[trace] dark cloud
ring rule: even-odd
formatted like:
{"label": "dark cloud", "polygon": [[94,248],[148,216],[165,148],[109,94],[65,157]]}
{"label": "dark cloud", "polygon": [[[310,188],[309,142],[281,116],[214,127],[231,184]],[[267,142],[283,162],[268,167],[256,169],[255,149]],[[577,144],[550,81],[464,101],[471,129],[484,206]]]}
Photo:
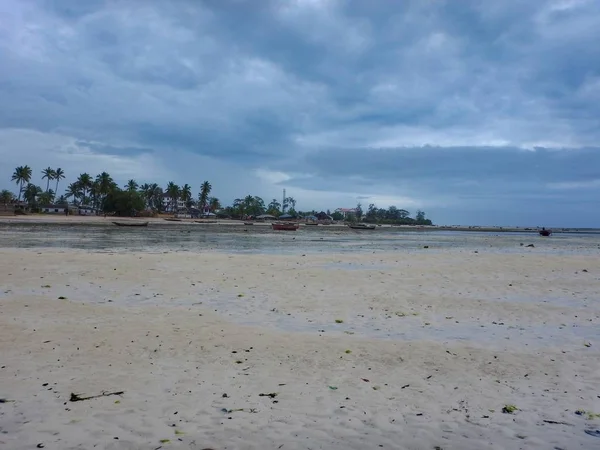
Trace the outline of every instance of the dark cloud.
{"label": "dark cloud", "polygon": [[22,130],[51,134],[59,146],[78,146],[99,156],[127,158],[141,167],[124,175],[143,172],[143,167],[165,168],[165,177],[187,170],[186,158],[203,161],[226,179],[223,184],[247,192],[239,168],[260,178],[265,197],[282,186],[299,189],[297,197],[309,207],[328,207],[318,202],[352,200],[404,201],[432,209],[440,221],[463,217],[463,221],[501,218],[490,204],[509,210],[515,220],[551,217],[553,205],[582,213],[589,223],[600,218],[588,208],[600,188],[596,182],[600,136],[600,2],[589,0],[562,0],[482,2],[477,0],[451,1],[366,2],[357,0],[173,1],[118,2],[66,0],[7,0],[1,8],[0,51],[0,130],[7,142],[26,146]]}

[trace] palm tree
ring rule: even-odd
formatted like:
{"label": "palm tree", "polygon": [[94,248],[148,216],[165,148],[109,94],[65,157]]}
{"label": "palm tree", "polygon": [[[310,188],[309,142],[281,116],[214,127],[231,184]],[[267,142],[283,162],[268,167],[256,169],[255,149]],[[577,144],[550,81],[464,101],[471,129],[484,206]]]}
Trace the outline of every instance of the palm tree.
{"label": "palm tree", "polygon": [[60,180],[65,178],[64,172],[61,168],[57,168],[54,172],[54,178],[56,181],[55,193],[56,192],[58,192],[58,188],[59,182]]}
{"label": "palm tree", "polygon": [[192,196],[191,187],[186,183],[181,189],[181,198],[185,203],[188,208],[191,206],[191,200]]}
{"label": "palm tree", "polygon": [[100,195],[105,196],[114,188],[115,184],[111,176],[106,172],[102,172],[101,174],[97,175],[95,180],[98,185],[98,191]]}
{"label": "palm tree", "polygon": [[65,193],[65,197],[68,198],[73,197],[75,205],[76,204],[78,203],[78,199],[82,196],[82,191],[81,187],[78,182],[74,182],[68,185]]}
{"label": "palm tree", "polygon": [[53,198],[53,191],[48,191],[41,193],[38,197],[39,203],[42,205],[48,205],[52,204]]}
{"label": "palm tree", "polygon": [[177,185],[173,182],[169,182],[167,186],[166,191],[170,199],[170,206],[171,212],[176,212],[177,201],[180,196],[180,191],[181,193],[179,186]]}
{"label": "palm tree", "polygon": [[99,204],[102,209],[104,208],[104,202],[107,196],[116,186],[111,176],[106,172],[102,172],[101,174],[97,175],[95,179],[96,189],[96,194],[99,200]]}
{"label": "palm tree", "polygon": [[31,183],[28,183],[24,191],[24,198],[30,206],[35,204],[38,196],[43,193],[43,191],[40,187],[35,185]]}
{"label": "palm tree", "polygon": [[67,205],[68,203],[67,198],[63,195],[62,195],[56,200],[56,204],[59,205]]}
{"label": "palm tree", "polygon": [[202,211],[204,211],[206,207],[209,194],[210,194],[212,188],[211,184],[207,181],[204,181],[201,186],[201,189],[199,195],[199,206]]}
{"label": "palm tree", "polygon": [[233,202],[233,209],[237,215],[243,217],[245,211],[244,210],[244,200],[241,198],[236,198]]}
{"label": "palm tree", "polygon": [[47,179],[47,184],[46,193],[49,189],[49,185],[50,181],[54,179],[55,175],[55,170],[50,167],[45,168],[47,169],[42,170],[42,175],[43,173],[42,179]]}
{"label": "palm tree", "polygon": [[269,204],[267,210],[268,213],[274,215],[278,215],[280,212],[281,205],[278,201],[277,199],[272,199],[272,200]]}
{"label": "palm tree", "polygon": [[286,208],[290,207],[290,209],[295,210],[296,200],[292,197],[286,197],[285,199],[284,197],[283,209],[284,213]]}
{"label": "palm tree", "polygon": [[159,212],[160,212],[164,209],[163,200],[163,189],[155,183],[150,185],[149,194],[149,199],[152,208]]}
{"label": "palm tree", "polygon": [[16,168],[12,176],[11,181],[15,181],[19,187],[19,192],[18,201],[22,200],[21,199],[21,195],[23,192],[23,184],[28,183],[31,179],[32,171],[30,167],[26,165],[27,166],[20,166]]}
{"label": "palm tree", "polygon": [[139,191],[142,196],[143,196],[145,203],[146,209],[150,208],[152,192],[151,191],[151,185],[147,183],[145,183],[140,186],[139,187]]}
{"label": "palm tree", "polygon": [[208,204],[211,212],[214,212],[220,209],[221,209],[221,207],[219,199],[215,197],[209,197],[208,200]]}
{"label": "palm tree", "polygon": [[92,185],[92,180],[89,174],[87,173],[82,173],[77,180],[79,184],[82,191],[83,198],[81,203],[85,203],[87,198],[88,190],[91,189]]}
{"label": "palm tree", "polygon": [[130,192],[136,192],[139,186],[137,182],[135,180],[131,179],[127,182],[127,183],[125,187]]}
{"label": "palm tree", "polygon": [[14,198],[14,194],[11,192],[5,189],[5,190],[0,191],[0,203],[4,204],[4,206],[7,206]]}

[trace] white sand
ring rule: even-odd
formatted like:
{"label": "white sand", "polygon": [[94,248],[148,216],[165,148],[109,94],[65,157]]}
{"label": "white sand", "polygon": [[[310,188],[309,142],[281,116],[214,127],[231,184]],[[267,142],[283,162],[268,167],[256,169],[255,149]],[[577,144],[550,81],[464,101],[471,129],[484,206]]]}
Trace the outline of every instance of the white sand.
{"label": "white sand", "polygon": [[[554,256],[523,248],[522,253],[506,255],[452,251],[437,253],[310,256],[235,256],[220,254],[117,254],[0,250],[0,397],[15,401],[0,404],[0,449],[31,449],[42,443],[46,449],[425,449],[600,449],[600,439],[583,432],[600,428],[600,420],[574,414],[579,409],[600,413],[600,260],[589,256]],[[71,392],[90,395],[123,390],[125,394],[72,403]],[[514,415],[501,413],[507,403],[520,408]],[[259,394],[278,393],[274,399]]]}

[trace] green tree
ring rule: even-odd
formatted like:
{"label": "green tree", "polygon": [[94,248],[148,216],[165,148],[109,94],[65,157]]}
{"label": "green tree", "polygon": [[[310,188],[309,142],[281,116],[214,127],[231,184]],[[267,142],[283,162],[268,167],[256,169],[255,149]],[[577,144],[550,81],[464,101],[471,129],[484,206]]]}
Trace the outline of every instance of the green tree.
{"label": "green tree", "polygon": [[88,191],[91,189],[92,185],[92,180],[89,174],[87,173],[83,173],[78,177],[77,182],[79,184],[82,194],[82,203],[85,204],[88,200]]}
{"label": "green tree", "polygon": [[2,203],[5,207],[9,204],[14,200],[14,194],[8,190],[4,189],[5,190],[0,191],[0,203]]}
{"label": "green tree", "polygon": [[46,179],[47,182],[46,193],[49,189],[49,184],[52,179],[53,181],[56,175],[56,174],[55,170],[50,167],[45,168],[47,169],[42,170],[42,175],[43,173],[42,179]]}
{"label": "green tree", "polygon": [[149,185],[147,191],[145,191],[145,195],[148,206],[152,209],[158,212],[162,212],[164,208],[163,201],[163,189],[155,183]]}
{"label": "green tree", "polygon": [[378,210],[375,204],[371,203],[368,207],[365,217],[365,220],[370,221],[376,221],[377,219],[377,214]]}
{"label": "green tree", "polygon": [[186,183],[181,189],[181,198],[182,200],[185,204],[188,209],[192,206],[192,193],[190,185]]}
{"label": "green tree", "polygon": [[65,174],[63,170],[61,168],[57,168],[54,172],[54,180],[56,180],[55,191],[57,193],[58,193],[58,189],[59,183],[61,180],[65,178]]}
{"label": "green tree", "polygon": [[101,196],[105,196],[112,190],[116,188],[116,185],[111,176],[107,172],[103,172],[96,176],[95,181],[98,185],[98,191]]}
{"label": "green tree", "polygon": [[103,210],[103,207],[106,197],[112,190],[117,189],[117,185],[112,178],[107,172],[102,172],[95,177],[94,184],[95,188],[94,188],[97,206],[98,208]]}
{"label": "green tree", "polygon": [[338,211],[335,211],[335,212],[331,214],[332,219],[337,221],[345,219],[342,213]]}
{"label": "green tree", "polygon": [[54,193],[51,189],[50,191],[43,192],[38,196],[38,200],[41,206],[42,205],[48,205],[52,204],[54,197]]}
{"label": "green tree", "polygon": [[170,201],[169,203],[171,212],[174,213],[177,211],[177,202],[180,197],[180,191],[181,193],[179,186],[177,185],[173,182],[169,182],[166,189],[166,192],[169,197]]}
{"label": "green tree", "polygon": [[209,197],[208,200],[208,204],[211,212],[213,212],[217,211],[221,209],[221,205],[219,199],[215,197]]}
{"label": "green tree", "polygon": [[108,193],[105,199],[103,207],[103,212],[114,214],[118,216],[135,216],[139,211],[144,210],[145,202],[142,194],[136,191],[123,190],[116,188]]}
{"label": "green tree", "polygon": [[67,198],[63,195],[62,195],[56,200],[56,204],[59,205],[68,205],[68,203]]}
{"label": "green tree", "polygon": [[252,215],[257,216],[255,215],[260,215],[265,213],[266,209],[264,201],[261,197],[255,196],[253,197],[252,208]]}
{"label": "green tree", "polygon": [[27,166],[20,166],[16,168],[12,176],[11,181],[15,181],[18,186],[19,186],[19,190],[18,201],[20,201],[24,190],[24,184],[30,182],[32,174],[32,171],[30,167],[26,165]]}
{"label": "green tree", "polygon": [[65,192],[65,197],[68,198],[73,198],[73,203],[75,204],[79,204],[79,202],[82,196],[82,191],[81,187],[78,182],[74,182],[69,184]]}
{"label": "green tree", "polygon": [[37,203],[38,198],[44,191],[38,186],[28,182],[24,190],[24,198],[30,207],[34,207]]}
{"label": "green tree", "polygon": [[415,217],[415,222],[420,225],[430,225],[432,224],[431,220],[427,219],[424,211],[418,210]]}
{"label": "green tree", "polygon": [[294,209],[295,209],[296,201],[293,197],[285,197],[283,203],[282,208],[282,212],[286,212],[285,211],[288,207]]}
{"label": "green tree", "polygon": [[127,182],[126,187],[126,189],[130,192],[132,192],[137,191],[139,186],[137,182],[135,180],[131,179]]}
{"label": "green tree", "polygon": [[281,204],[276,200],[278,199],[272,199],[267,208],[267,213],[276,216],[280,215]]}
{"label": "green tree", "polygon": [[203,212],[206,207],[209,195],[212,189],[211,185],[208,181],[204,181],[201,186],[200,192],[199,195],[199,207]]}
{"label": "green tree", "polygon": [[357,220],[359,221],[362,219],[363,213],[362,206],[360,202],[359,202],[356,207],[355,210],[355,215]]}
{"label": "green tree", "polygon": [[230,215],[236,217],[242,217],[246,214],[244,199],[238,198],[236,198],[233,203],[233,205],[230,211],[229,212]]}

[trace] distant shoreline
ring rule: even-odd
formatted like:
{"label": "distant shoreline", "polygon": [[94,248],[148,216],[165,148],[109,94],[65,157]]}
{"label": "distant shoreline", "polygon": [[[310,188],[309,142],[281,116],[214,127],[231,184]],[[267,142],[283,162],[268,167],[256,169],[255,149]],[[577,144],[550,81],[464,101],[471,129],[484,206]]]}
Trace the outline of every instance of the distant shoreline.
{"label": "distant shoreline", "polygon": [[[37,214],[22,216],[0,216],[0,224],[20,224],[63,225],[67,224],[80,225],[101,225],[112,226],[114,221],[126,222],[130,221],[134,222],[147,221],[154,225],[177,226],[245,226],[244,221],[228,219],[211,219],[207,220],[197,219],[180,219],[176,221],[165,220],[165,218],[148,218],[144,217],[134,218],[128,217],[78,216],[46,215]],[[524,232],[537,233],[540,227],[516,227],[494,226],[465,226],[431,225],[427,226],[413,225],[394,225],[382,224],[381,229],[387,229],[391,228],[408,231],[449,231],[482,232]],[[600,229],[592,228],[559,227],[561,228],[551,228],[554,233],[600,233]],[[328,225],[319,224],[318,228],[331,229],[347,228],[342,222]],[[261,227],[270,225],[271,221],[265,222],[254,222],[253,226]],[[303,222],[299,223],[303,228]]]}

